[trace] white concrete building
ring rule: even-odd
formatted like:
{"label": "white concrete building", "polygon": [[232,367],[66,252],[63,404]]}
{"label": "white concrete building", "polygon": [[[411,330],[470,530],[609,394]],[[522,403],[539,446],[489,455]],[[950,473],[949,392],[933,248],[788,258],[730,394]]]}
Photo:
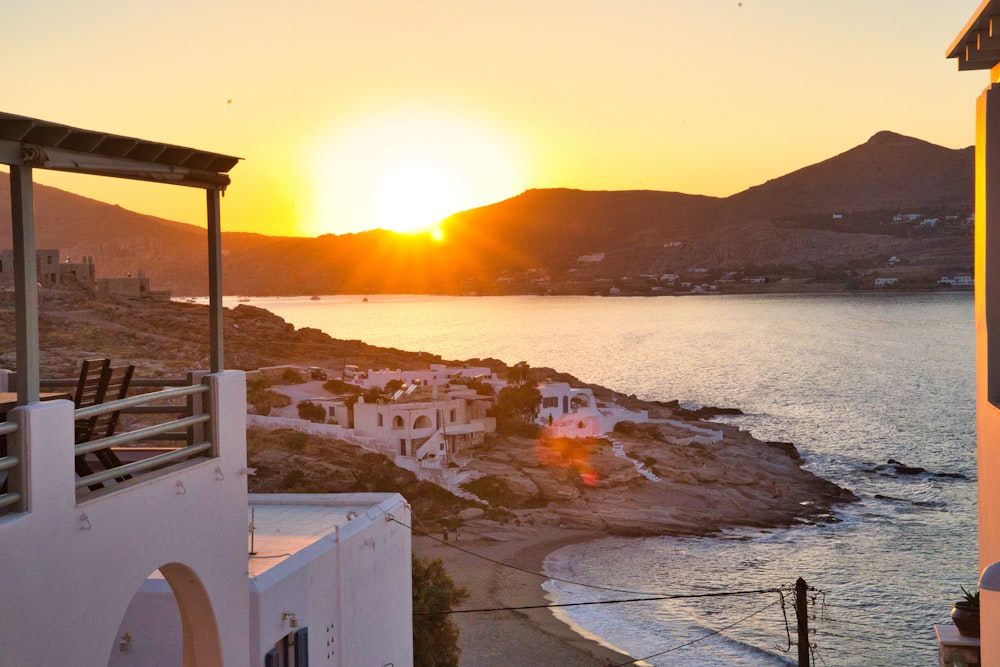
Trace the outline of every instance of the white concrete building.
{"label": "white concrete building", "polygon": [[[250,495],[251,552],[248,557],[250,622],[250,665],[397,665],[412,663],[412,616],[410,566],[410,510],[399,494],[370,494],[318,495]],[[182,664],[181,645],[182,623],[170,585],[158,571],[140,585],[119,627],[117,650],[112,649],[108,667],[121,667]]]}
{"label": "white concrete building", "polygon": [[366,389],[377,388],[384,388],[389,382],[394,380],[407,385],[417,384],[427,387],[448,385],[455,378],[495,380],[495,376],[489,367],[449,366],[442,364],[430,364],[427,369],[412,370],[384,369],[379,370],[369,369],[365,374],[355,374],[355,382]]}
{"label": "white concrete building", "polygon": [[[0,163],[10,168],[17,376],[0,425],[0,666],[135,665],[146,667],[263,667],[276,664],[274,650],[300,654],[279,664],[302,666],[412,665],[409,513],[400,496],[255,498],[261,551],[250,555],[246,455],[246,384],[243,372],[223,370],[220,197],[237,158],[0,113]],[[209,370],[176,380],[157,380],[165,389],[77,409],[72,401],[41,393],[36,256],[34,247],[33,170],[41,168],[185,185],[206,190],[209,261]],[[166,402],[183,407],[151,426],[107,437],[77,441],[75,423],[92,417]],[[170,446],[137,450],[126,447],[156,435],[172,437]]]}
{"label": "white concrete building", "polygon": [[551,437],[600,437],[612,431],[619,422],[630,421],[640,423],[648,421],[647,411],[633,412],[614,404],[599,405],[590,388],[574,388],[564,382],[545,382],[538,385],[541,401],[536,422],[547,427]]}
{"label": "white concrete building", "polygon": [[462,388],[446,392],[440,397],[417,394],[402,397],[398,400],[366,404],[362,398],[354,405],[354,434],[362,438],[372,438],[396,455],[415,458],[423,464],[444,465],[464,448],[482,443],[486,434],[496,430],[495,418],[487,416],[487,412],[493,403],[492,398],[477,395],[474,391]]}

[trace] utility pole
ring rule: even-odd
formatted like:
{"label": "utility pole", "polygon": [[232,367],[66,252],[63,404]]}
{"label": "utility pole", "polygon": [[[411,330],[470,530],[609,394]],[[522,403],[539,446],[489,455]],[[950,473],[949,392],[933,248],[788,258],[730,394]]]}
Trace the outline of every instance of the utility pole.
{"label": "utility pole", "polygon": [[799,577],[796,582],[795,589],[795,604],[797,627],[798,649],[798,663],[799,667],[810,667],[810,655],[807,601],[807,593],[808,587],[803,578]]}

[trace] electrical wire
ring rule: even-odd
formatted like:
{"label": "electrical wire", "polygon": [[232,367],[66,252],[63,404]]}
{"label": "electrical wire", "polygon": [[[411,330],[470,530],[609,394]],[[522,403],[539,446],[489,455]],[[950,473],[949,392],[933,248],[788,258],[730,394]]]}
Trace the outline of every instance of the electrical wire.
{"label": "electrical wire", "polygon": [[699,642],[728,630],[773,607],[781,603],[779,599],[727,626],[710,632],[700,637],[669,649],[642,658],[636,659],[623,663],[619,663],[614,667],[624,667],[655,658],[681,649]]}
{"label": "electrical wire", "polygon": [[665,599],[678,599],[760,594],[779,592],[781,588],[777,587],[738,591],[722,591],[709,593],[691,594],[669,594],[661,592],[638,591],[585,583],[561,578],[537,572],[502,562],[437,538],[432,535],[421,531],[398,520],[391,514],[386,514],[387,519],[407,528],[412,532],[462,552],[498,565],[504,567],[545,579],[573,585],[625,594],[649,596]]}
{"label": "electrical wire", "polygon": [[676,596],[657,596],[653,597],[576,602],[544,604],[513,607],[501,607],[424,612],[412,612],[416,615],[442,615],[483,612],[514,611],[581,606],[613,604],[676,599]]}

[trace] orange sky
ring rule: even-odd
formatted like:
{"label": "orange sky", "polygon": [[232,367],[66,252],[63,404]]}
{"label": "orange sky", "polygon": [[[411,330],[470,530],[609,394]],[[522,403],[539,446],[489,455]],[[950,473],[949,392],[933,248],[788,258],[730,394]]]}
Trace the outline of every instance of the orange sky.
{"label": "orange sky", "polygon": [[[36,0],[4,4],[5,75],[2,110],[61,123],[242,156],[223,204],[223,230],[310,236],[426,224],[449,213],[502,200],[533,187],[666,190],[726,196],[841,152],[885,128],[957,149],[974,142],[974,100],[988,82],[985,72],[959,73],[943,52],[978,6],[980,0],[622,0],[524,0],[451,2],[442,0],[283,0],[174,0],[170,2]],[[42,173],[37,180],[153,215],[202,225],[204,198],[198,190]]]}

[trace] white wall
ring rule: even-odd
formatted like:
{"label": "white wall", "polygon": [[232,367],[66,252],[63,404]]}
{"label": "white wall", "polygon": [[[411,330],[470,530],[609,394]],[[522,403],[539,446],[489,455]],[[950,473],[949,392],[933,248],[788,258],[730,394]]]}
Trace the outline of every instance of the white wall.
{"label": "white wall", "polygon": [[[259,630],[251,635],[251,665],[263,665],[263,655],[294,629],[281,617],[284,612],[294,612],[298,628],[308,628],[310,667],[346,667],[393,664],[398,667],[412,666],[412,606],[410,516],[407,502],[397,494],[366,494],[304,495],[281,494],[272,496],[252,495],[253,503],[372,504],[371,509],[336,529],[335,533],[312,544],[253,580],[251,587],[251,604],[254,623]],[[388,515],[402,523],[387,520]]]}
{"label": "white wall", "polygon": [[[74,491],[73,438],[73,405],[68,401],[51,401],[15,409],[10,416],[18,419],[30,444],[28,463],[30,512],[0,517],[0,665],[105,665],[117,647],[119,625],[134,595],[152,571],[172,563],[187,566],[196,576],[177,581],[194,592],[198,578],[212,603],[220,641],[215,653],[203,644],[185,665],[247,665],[249,654],[246,638],[249,615],[249,602],[246,579],[246,480],[241,471],[245,466],[245,384],[242,372],[229,371],[210,377],[219,404],[217,421],[219,458],[199,460],[113,493],[77,504]],[[188,617],[195,625],[194,637],[204,637],[212,615]]]}

